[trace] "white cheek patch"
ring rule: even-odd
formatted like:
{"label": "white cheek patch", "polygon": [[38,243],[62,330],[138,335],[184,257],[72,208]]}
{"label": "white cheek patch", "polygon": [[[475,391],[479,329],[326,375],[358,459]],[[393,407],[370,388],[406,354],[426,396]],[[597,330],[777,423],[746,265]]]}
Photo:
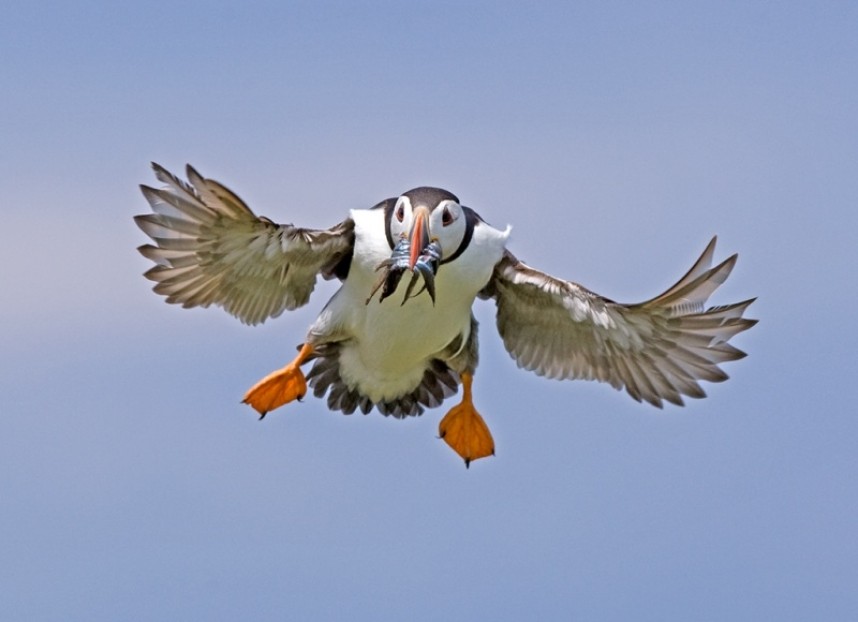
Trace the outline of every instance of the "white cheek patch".
{"label": "white cheek patch", "polygon": [[[389,223],[391,235],[394,242],[403,234],[407,234],[410,228],[412,220],[412,205],[409,197],[405,196],[400,196],[393,209]],[[398,216],[401,208],[403,215],[402,221],[399,221]]]}
{"label": "white cheek patch", "polygon": [[[439,203],[432,212],[430,224],[430,237],[438,240],[443,253],[442,260],[447,259],[458,251],[465,238],[467,228],[467,224],[463,208],[453,200],[444,200]],[[446,208],[453,217],[453,221],[444,226],[443,221],[443,215]]]}

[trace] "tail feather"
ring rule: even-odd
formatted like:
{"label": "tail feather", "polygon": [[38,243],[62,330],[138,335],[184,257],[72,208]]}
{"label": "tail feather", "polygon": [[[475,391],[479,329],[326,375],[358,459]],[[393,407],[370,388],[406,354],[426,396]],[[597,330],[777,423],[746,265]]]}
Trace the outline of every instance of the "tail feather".
{"label": "tail feather", "polygon": [[427,367],[420,384],[411,391],[395,398],[375,402],[361,393],[357,387],[347,386],[340,376],[339,365],[340,344],[323,344],[315,347],[316,358],[312,368],[306,376],[315,396],[321,398],[327,393],[327,405],[332,410],[338,410],[350,415],[359,408],[365,415],[374,407],[384,415],[399,418],[421,415],[426,408],[433,408],[441,404],[444,400],[457,392],[460,377],[446,363],[434,358]]}

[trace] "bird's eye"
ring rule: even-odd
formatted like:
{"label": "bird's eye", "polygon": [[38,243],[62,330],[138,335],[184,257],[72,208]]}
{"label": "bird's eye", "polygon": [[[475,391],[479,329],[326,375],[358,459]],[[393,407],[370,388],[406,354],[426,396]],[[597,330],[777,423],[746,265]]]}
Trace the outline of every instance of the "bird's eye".
{"label": "bird's eye", "polygon": [[445,207],[442,213],[442,226],[446,226],[450,225],[453,221],[453,216],[449,208]]}
{"label": "bird's eye", "polygon": [[400,223],[403,221],[404,217],[404,207],[401,203],[395,213],[397,219]]}

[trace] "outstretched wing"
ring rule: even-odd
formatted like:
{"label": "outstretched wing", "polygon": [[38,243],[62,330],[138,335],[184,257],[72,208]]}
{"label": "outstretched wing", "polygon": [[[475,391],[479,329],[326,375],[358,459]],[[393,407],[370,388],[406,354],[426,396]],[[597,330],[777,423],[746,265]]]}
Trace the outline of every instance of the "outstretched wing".
{"label": "outstretched wing", "polygon": [[741,316],[754,299],[730,305],[705,308],[706,300],[728,277],[737,259],[736,254],[711,269],[716,239],[714,237],[699,259],[679,282],[662,294],[644,303],[627,305],[613,302],[574,283],[555,278],[523,264],[508,251],[499,263],[483,295],[495,298],[497,306],[497,325],[505,346],[520,367],[551,378],[598,380],[626,390],[637,402],[644,400],[660,408],[665,400],[678,405],[683,405],[682,394],[696,399],[706,396],[698,381],[720,382],[728,378],[718,364],[743,358],[746,354],[728,343],[732,337],[756,324],[756,320],[745,319]]}
{"label": "outstretched wing", "polygon": [[139,247],[140,253],[157,264],[144,275],[155,283],[154,292],[166,296],[167,301],[188,307],[218,305],[247,324],[257,324],[286,310],[300,307],[308,301],[319,273],[328,278],[340,272],[350,259],[354,244],[353,221],[348,219],[328,230],[303,229],[288,225],[278,225],[263,217],[257,217],[238,196],[214,180],[204,178],[189,165],[187,169],[188,184],[184,182],[153,162],[154,175],[166,186],[158,189],[142,185],[141,189],[154,213],[136,216],[134,221],[155,243]]}

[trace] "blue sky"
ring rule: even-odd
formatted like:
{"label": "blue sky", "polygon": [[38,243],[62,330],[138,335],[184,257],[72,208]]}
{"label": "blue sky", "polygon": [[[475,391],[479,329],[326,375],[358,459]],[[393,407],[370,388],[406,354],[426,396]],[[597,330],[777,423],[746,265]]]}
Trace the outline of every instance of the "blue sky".
{"label": "blue sky", "polygon": [[[858,504],[854,378],[858,334],[854,321],[858,187],[858,9],[851,3],[419,3],[46,3],[6,6],[0,28],[0,169],[3,234],[0,256],[0,598],[7,619],[47,620],[256,619],[734,620],[849,619],[858,617]],[[333,287],[322,285],[308,307],[252,329],[216,309],[187,311],[164,304],[141,276],[147,262],[133,250],[145,240],[130,219],[147,208],[136,185],[151,182],[150,159],[178,171],[187,161],[236,190],[257,211],[279,221],[322,227],[418,184],[442,185],[498,226],[513,224],[512,250],[531,264],[618,300],[639,301],[663,290],[685,271],[713,234],[719,234],[719,258],[738,250],[739,264],[713,304],[760,296],[749,314],[761,323],[735,340],[751,356],[726,368],[732,378],[686,408],[657,411],[599,384],[547,381],[516,369],[494,332],[492,304],[478,303],[482,356],[474,396],[495,435],[498,455],[468,469],[435,435],[444,407],[407,421],[330,413],[318,399],[284,408],[260,423],[239,401],[247,386],[288,359]]]}

